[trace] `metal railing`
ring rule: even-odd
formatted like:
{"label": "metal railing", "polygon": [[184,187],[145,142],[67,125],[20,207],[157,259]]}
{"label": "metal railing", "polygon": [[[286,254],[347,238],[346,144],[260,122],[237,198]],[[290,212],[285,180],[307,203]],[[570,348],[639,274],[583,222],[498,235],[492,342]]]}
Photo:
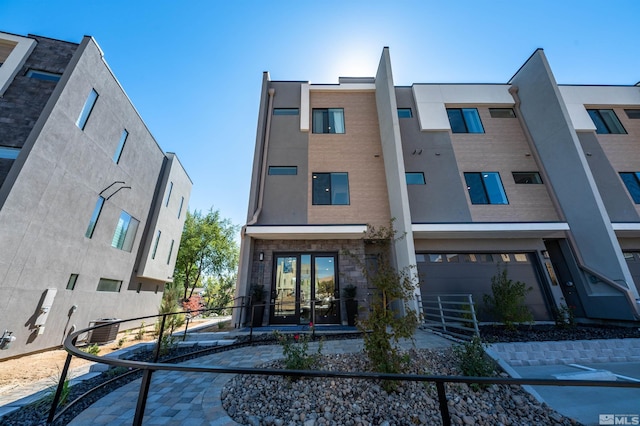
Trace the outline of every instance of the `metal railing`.
{"label": "metal railing", "polygon": [[[303,378],[326,378],[406,381],[432,383],[436,386],[442,423],[447,426],[451,423],[445,388],[446,383],[458,383],[488,385],[494,384],[505,385],[530,385],[596,387],[640,388],[640,383],[634,382],[611,381],[534,379],[520,378],[443,376],[438,375],[393,374],[370,372],[357,372],[294,370],[266,368],[258,368],[184,365],[175,363],[156,363],[162,339],[158,339],[154,356],[154,362],[147,362],[100,357],[86,353],[74,346],[79,335],[100,327],[109,326],[109,323],[92,327],[72,333],[64,340],[64,348],[68,353],[52,403],[47,424],[51,425],[57,419],[56,410],[68,372],[70,363],[73,356],[99,363],[143,371],[134,417],[131,423],[135,426],[143,424],[144,413],[151,384],[151,376],[157,371],[165,371],[192,372],[218,374],[222,373],[296,377]],[[122,322],[154,318],[161,318],[161,328],[159,336],[161,336],[168,316],[201,311],[188,311],[179,313],[157,315],[124,320]]]}
{"label": "metal railing", "polygon": [[[437,294],[423,296],[422,303],[423,325],[429,329],[443,332],[460,338],[467,339],[474,335],[479,337],[479,331],[474,302],[471,294]],[[462,334],[460,331],[468,332]]]}

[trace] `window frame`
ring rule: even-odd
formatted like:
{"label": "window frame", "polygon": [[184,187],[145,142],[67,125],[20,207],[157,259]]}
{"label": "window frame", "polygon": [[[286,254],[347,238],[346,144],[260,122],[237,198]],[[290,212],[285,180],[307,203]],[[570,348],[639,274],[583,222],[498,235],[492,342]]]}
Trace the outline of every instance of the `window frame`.
{"label": "window frame", "polygon": [[19,155],[21,151],[21,148],[12,147],[8,146],[0,146],[0,159],[4,159],[15,160]]}
{"label": "window frame", "polygon": [[[476,205],[508,205],[509,203],[499,172],[484,172],[464,172],[464,177],[471,204]],[[494,188],[489,188],[488,185],[500,184]],[[477,185],[479,182],[482,185],[480,189]],[[478,192],[482,188],[482,193]],[[473,188],[474,184],[477,187]]]}
{"label": "window frame", "polygon": [[165,207],[168,207],[169,205],[174,184],[173,181],[170,181],[167,195],[165,203]]}
{"label": "window frame", "polygon": [[156,234],[156,236],[151,258],[154,259],[155,259],[157,252],[161,235],[161,230],[158,230]]}
{"label": "window frame", "polygon": [[[348,172],[314,172],[312,175],[312,205],[350,205],[350,190],[349,185]],[[342,192],[334,191],[335,186],[346,184],[346,202],[335,202],[338,195],[343,193]],[[316,186],[319,181],[324,180],[324,186],[327,182],[329,187],[325,187],[325,192],[329,192],[328,202],[324,202],[326,197],[319,197],[322,187],[318,188]],[[338,178],[344,178],[346,179],[342,182],[337,182]]]}
{"label": "window frame", "polygon": [[84,131],[90,116],[97,102],[99,95],[95,88],[92,88],[87,97],[84,105],[76,122],[77,127]]}
{"label": "window frame", "polygon": [[[614,109],[610,108],[587,108],[587,111],[592,121],[596,127],[596,134],[627,134],[626,130],[615,113]],[[602,113],[607,112],[607,117]]]}
{"label": "window frame", "polygon": [[119,293],[121,290],[123,282],[122,280],[118,280],[100,277],[96,291],[103,292],[114,292]]}
{"label": "window frame", "polygon": [[121,132],[121,137],[117,148],[112,159],[115,164],[119,164],[127,139],[129,135],[129,132],[125,129],[124,128],[122,134]]}
{"label": "window frame", "polygon": [[640,108],[630,108],[624,110],[626,115],[628,119],[640,119]]}
{"label": "window frame", "polygon": [[273,110],[272,115],[277,116],[299,116],[299,108],[273,108]]}
{"label": "window frame", "polygon": [[[517,118],[516,114],[514,109],[510,107],[498,107],[494,108],[489,108],[489,113],[491,118]],[[507,113],[505,114],[503,116],[503,113]]]}
{"label": "window frame", "polygon": [[[446,108],[446,110],[450,125],[452,133],[475,134],[485,134],[484,126],[480,117],[479,112],[477,108]],[[476,128],[470,130],[468,116],[464,113],[473,114],[475,119],[477,119],[477,123],[476,123],[481,131],[476,131]],[[452,113],[458,113],[460,117],[457,117],[459,122],[454,124],[452,121]],[[464,127],[464,131],[461,130],[460,123]]]}
{"label": "window frame", "polygon": [[[399,120],[400,119],[404,119],[413,118],[412,108],[397,108],[397,112]],[[407,113],[408,111],[408,115]]]}
{"label": "window frame", "polygon": [[172,239],[171,242],[169,251],[167,259],[167,265],[171,264],[170,263],[173,250],[175,241],[176,240]]}
{"label": "window frame", "polygon": [[269,166],[268,171],[268,175],[273,176],[290,176],[297,175],[297,166]]}
{"label": "window frame", "polygon": [[[543,182],[539,172],[512,172],[512,176],[515,184],[543,184]],[[521,180],[526,179],[526,175],[532,175],[533,177],[532,181],[528,182],[524,181],[518,181]],[[516,177],[516,175],[521,175],[519,180]]]}
{"label": "window frame", "polygon": [[104,206],[105,198],[101,196],[99,196],[94,207],[87,229],[85,232],[85,237],[91,239],[95,231],[103,206]]}
{"label": "window frame", "polygon": [[29,78],[33,78],[38,80],[52,82],[58,82],[61,78],[63,74],[56,73],[40,70],[29,68],[26,73],[25,76]]}
{"label": "window frame", "polygon": [[[407,185],[425,185],[426,183],[425,177],[423,172],[405,172],[405,181]],[[414,182],[410,182],[410,176],[413,177],[421,178],[421,180]]]}
{"label": "window frame", "polygon": [[[312,134],[345,134],[346,130],[344,108],[312,108]],[[340,114],[341,126],[335,125],[335,115],[331,115],[339,112]],[[322,123],[317,122],[318,117],[322,117]],[[322,131],[317,131],[321,128],[322,126]],[[336,131],[337,128],[342,131]],[[330,125],[334,123],[333,127]]]}
{"label": "window frame", "polygon": [[184,195],[183,197],[182,195],[181,200],[179,207],[177,218],[180,219],[184,201]]}
{"label": "window frame", "polygon": [[[111,245],[114,248],[128,252],[131,252],[135,241],[140,222],[134,217],[124,210],[122,210],[117,223],[112,240]],[[130,226],[134,223],[134,227]],[[118,232],[119,228],[121,232]]]}
{"label": "window frame", "polygon": [[[640,204],[640,172],[618,172],[619,176],[622,182],[626,189],[628,194],[634,203],[635,204]],[[631,179],[626,179],[625,177],[629,178]]]}
{"label": "window frame", "polygon": [[79,274],[75,273],[70,274],[70,275],[65,289],[73,291],[74,290],[77,283],[77,280],[79,276]]}

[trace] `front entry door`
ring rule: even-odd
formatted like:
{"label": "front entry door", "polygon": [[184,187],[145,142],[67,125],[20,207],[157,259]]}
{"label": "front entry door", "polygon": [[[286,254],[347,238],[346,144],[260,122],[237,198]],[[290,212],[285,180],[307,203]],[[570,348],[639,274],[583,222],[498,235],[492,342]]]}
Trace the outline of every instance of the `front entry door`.
{"label": "front entry door", "polygon": [[320,324],[335,324],[340,323],[337,274],[337,256],[333,254],[285,254],[274,256],[274,272],[271,299],[272,307],[270,317],[270,324],[307,324],[314,322]]}

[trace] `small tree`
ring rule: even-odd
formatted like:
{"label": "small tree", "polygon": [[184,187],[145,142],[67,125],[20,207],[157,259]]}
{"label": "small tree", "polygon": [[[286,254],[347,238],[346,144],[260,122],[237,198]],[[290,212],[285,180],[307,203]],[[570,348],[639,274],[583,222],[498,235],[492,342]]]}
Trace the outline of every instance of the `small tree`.
{"label": "small tree", "polygon": [[533,287],[528,287],[525,283],[518,281],[514,281],[508,277],[507,267],[503,269],[498,265],[498,273],[491,278],[492,286],[492,295],[484,294],[483,300],[489,312],[495,316],[497,320],[501,322],[510,330],[514,330],[517,323],[533,322],[533,316],[529,309],[525,304],[526,294],[531,291]]}
{"label": "small tree", "polygon": [[225,315],[230,313],[230,308],[233,302],[233,297],[237,274],[228,275],[219,277],[209,277],[205,280],[204,289],[204,295],[205,303],[207,308],[229,308],[214,311],[212,315]]}
{"label": "small tree", "polygon": [[[372,301],[371,310],[367,318],[358,321],[358,327],[363,331],[365,351],[369,359],[371,366],[374,371],[386,373],[402,373],[405,369],[407,360],[400,355],[399,340],[405,338],[411,339],[418,324],[418,314],[409,306],[408,301],[413,299],[414,281],[411,266],[400,270],[393,266],[391,256],[393,243],[405,236],[397,237],[391,223],[390,226],[376,228],[369,226],[364,238],[367,244],[376,247],[376,265],[372,268],[367,262],[351,253],[347,252],[357,263],[370,284],[378,290]],[[384,388],[389,391],[395,389],[395,383],[385,381]],[[394,306],[404,307],[403,313],[393,309]]]}

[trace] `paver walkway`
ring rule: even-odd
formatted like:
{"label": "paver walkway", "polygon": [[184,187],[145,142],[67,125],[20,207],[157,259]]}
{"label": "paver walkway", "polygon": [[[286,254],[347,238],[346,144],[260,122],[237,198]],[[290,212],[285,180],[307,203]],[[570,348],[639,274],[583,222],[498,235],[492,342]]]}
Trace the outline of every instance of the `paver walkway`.
{"label": "paver walkway", "polygon": [[[144,425],[164,425],[209,426],[236,425],[222,407],[220,398],[222,387],[234,375],[230,374],[216,374],[169,372],[160,371],[153,374],[144,417]],[[108,426],[131,425],[134,416],[141,380],[138,379],[112,392],[89,407],[73,420],[69,425],[81,426],[88,425],[104,425]],[[222,352],[188,361],[184,364],[191,364],[233,367],[250,367],[282,357],[282,348],[278,345],[248,347]],[[327,341],[322,349],[324,354],[357,352],[363,349],[363,339]],[[418,330],[415,335],[417,348],[427,348],[446,347],[451,345],[451,341],[426,331]],[[410,344],[404,341],[403,346],[409,348]],[[315,349],[316,343],[310,345],[310,349]]]}

